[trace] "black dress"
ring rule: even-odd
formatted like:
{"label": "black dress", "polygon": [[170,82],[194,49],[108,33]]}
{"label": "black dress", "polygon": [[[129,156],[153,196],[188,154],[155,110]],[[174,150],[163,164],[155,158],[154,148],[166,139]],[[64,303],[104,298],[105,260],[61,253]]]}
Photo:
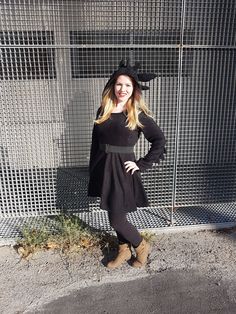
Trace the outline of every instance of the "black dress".
{"label": "black dress", "polygon": [[[145,190],[143,186],[140,173],[151,167],[154,162],[159,163],[160,159],[164,159],[164,155],[166,152],[165,145],[166,141],[163,132],[152,118],[147,116],[142,111],[139,115],[139,120],[145,127],[134,130],[130,130],[126,125],[126,112],[112,113],[110,118],[101,124],[94,124],[92,135],[92,143],[91,147],[89,168],[90,176],[88,188],[88,196],[101,197],[100,208],[106,210],[119,210],[127,212],[133,212],[139,207],[145,207],[149,205]],[[134,146],[138,140],[142,131],[144,136],[151,144],[149,151],[144,157],[136,161],[134,153],[107,153],[99,148],[99,143],[120,146]],[[126,161],[135,161],[140,170],[132,175],[130,170],[127,174],[124,163]],[[100,112],[98,110],[97,117]]]}

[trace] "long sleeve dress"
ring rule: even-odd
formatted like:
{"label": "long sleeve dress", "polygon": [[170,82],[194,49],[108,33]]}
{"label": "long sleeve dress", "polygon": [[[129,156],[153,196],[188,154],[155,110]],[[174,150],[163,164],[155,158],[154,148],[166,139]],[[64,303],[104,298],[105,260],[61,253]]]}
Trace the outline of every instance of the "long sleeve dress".
{"label": "long sleeve dress", "polygon": [[[90,154],[89,172],[90,174],[88,189],[88,196],[101,197],[100,208],[108,211],[119,210],[127,212],[133,212],[139,207],[145,207],[149,205],[145,190],[142,183],[140,172],[152,167],[153,163],[159,163],[161,159],[163,160],[166,153],[166,147],[165,149],[166,140],[162,131],[153,119],[142,112],[139,115],[139,119],[144,127],[131,130],[126,126],[126,115],[124,111],[119,113],[112,113],[110,118],[101,124],[94,124],[92,134],[92,142]],[[99,143],[104,144],[108,144],[118,146],[134,146],[137,142],[142,131],[143,135],[151,144],[150,148],[146,155],[137,161],[134,153],[120,153],[106,152],[99,149]],[[135,161],[140,171],[135,171],[132,176],[131,171],[127,173],[125,167],[125,161]],[[97,115],[99,114],[99,109]]]}

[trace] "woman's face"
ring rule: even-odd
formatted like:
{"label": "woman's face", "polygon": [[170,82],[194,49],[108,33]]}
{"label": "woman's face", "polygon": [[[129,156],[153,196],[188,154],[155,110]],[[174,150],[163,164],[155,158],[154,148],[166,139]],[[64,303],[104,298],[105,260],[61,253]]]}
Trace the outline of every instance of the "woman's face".
{"label": "woman's face", "polygon": [[126,102],[132,95],[134,89],[132,81],[130,77],[125,75],[120,75],[117,79],[115,83],[114,90],[114,92],[118,102]]}

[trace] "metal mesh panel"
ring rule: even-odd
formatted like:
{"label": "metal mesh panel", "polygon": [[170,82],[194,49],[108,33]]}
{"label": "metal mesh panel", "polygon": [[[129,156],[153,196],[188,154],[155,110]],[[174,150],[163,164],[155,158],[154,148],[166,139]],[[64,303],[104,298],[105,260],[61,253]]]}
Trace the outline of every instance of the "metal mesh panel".
{"label": "metal mesh panel", "polygon": [[183,56],[183,68],[188,66],[188,54],[191,54],[193,59],[191,63],[193,68],[192,75],[182,78],[181,102],[178,143],[177,178],[176,204],[179,205],[206,203],[215,203],[228,201],[232,201],[236,199],[235,179],[235,164],[236,148],[235,141],[236,137],[235,118],[235,67],[235,50],[227,49],[185,49]]}
{"label": "metal mesh panel", "polygon": [[[205,228],[209,227],[212,229],[217,228],[221,228],[226,226],[230,227],[235,226],[236,216],[236,207],[235,203],[225,203],[223,204],[210,204],[202,206],[198,205],[199,206],[180,207],[175,214],[175,219],[174,224],[176,228],[180,227],[195,228]],[[128,219],[131,223],[135,224],[138,229],[150,229],[154,231],[170,231],[170,211],[164,208],[153,207],[151,208],[142,208],[133,213],[128,214]],[[4,218],[0,220],[0,238],[12,238],[21,237],[22,226],[26,225],[30,225],[35,228],[43,227],[53,231],[56,229],[56,223],[53,217],[32,217],[24,218],[26,217]],[[94,228],[99,230],[114,231],[111,227],[109,223],[107,212],[102,210],[94,210],[92,211],[81,211],[77,214],[85,223]]]}
{"label": "metal mesh panel", "polygon": [[[0,6],[0,54],[1,136],[0,140],[1,156],[1,217],[12,217],[46,215],[59,213],[61,209],[83,212],[95,212],[99,207],[99,201],[86,198],[87,180],[86,171],[88,164],[93,118],[100,103],[101,92],[107,79],[122,57],[128,57],[133,61],[141,61],[143,71],[155,71],[158,76],[151,84],[150,91],[145,92],[145,98],[156,120],[166,135],[168,156],[165,161],[143,174],[143,180],[151,205],[151,209],[213,203],[235,202],[235,68],[235,4],[233,0],[223,1],[211,0],[201,1],[179,0],[82,1],[64,0],[2,0]],[[149,145],[142,137],[136,148],[137,157],[142,156],[147,152]]]}
{"label": "metal mesh panel", "polygon": [[236,28],[235,11],[235,1],[229,0],[218,1],[216,0],[199,0],[201,1],[186,0],[185,3],[184,30],[191,30],[193,35],[190,39],[188,36],[184,36],[184,39],[183,43],[187,45],[219,46],[230,47],[235,48],[236,43],[235,32]]}

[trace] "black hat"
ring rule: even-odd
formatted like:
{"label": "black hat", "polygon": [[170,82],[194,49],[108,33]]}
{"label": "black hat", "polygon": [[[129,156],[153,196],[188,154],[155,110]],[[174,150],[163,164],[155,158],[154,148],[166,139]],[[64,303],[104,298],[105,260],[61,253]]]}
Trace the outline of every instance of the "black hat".
{"label": "black hat", "polygon": [[118,69],[113,72],[109,79],[104,88],[104,90],[106,89],[115,82],[118,76],[122,75],[126,75],[133,78],[137,85],[141,90],[148,90],[149,88],[148,86],[140,85],[139,81],[143,82],[147,82],[155,78],[157,75],[153,73],[139,73],[137,72],[139,67],[140,67],[140,63],[136,61],[134,66],[130,66],[129,59],[126,60],[126,62],[122,59],[119,64],[119,65]]}

